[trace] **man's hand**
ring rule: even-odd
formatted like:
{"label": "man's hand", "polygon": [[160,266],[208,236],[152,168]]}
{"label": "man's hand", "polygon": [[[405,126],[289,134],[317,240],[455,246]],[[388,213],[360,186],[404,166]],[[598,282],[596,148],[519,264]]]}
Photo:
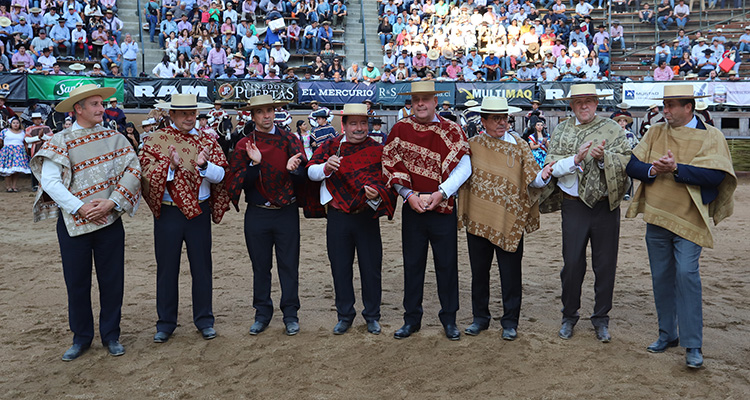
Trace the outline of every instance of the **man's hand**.
{"label": "man's hand", "polygon": [[339,170],[341,159],[339,156],[333,155],[328,158],[328,159],[324,165],[324,174],[329,175]]}
{"label": "man's hand", "polygon": [[171,170],[175,170],[181,163],[181,159],[174,146],[175,145],[170,145],[168,148],[169,152],[170,168]]}
{"label": "man's hand", "polygon": [[584,143],[579,149],[578,153],[575,155],[574,160],[575,164],[578,165],[582,162],[589,150],[592,145],[592,141],[591,141]]}
{"label": "man's hand", "polygon": [[376,200],[379,196],[379,192],[370,186],[365,185],[363,188],[364,188],[365,193],[366,197],[370,200]]}
{"label": "man's hand", "polygon": [[210,157],[210,152],[208,148],[206,147],[201,150],[196,159],[196,163],[199,168],[201,168],[201,166],[207,166],[208,160]]}
{"label": "man's hand", "polygon": [[289,172],[293,171],[297,169],[301,163],[302,159],[302,153],[298,153],[292,157],[288,160],[287,165],[286,167]]}
{"label": "man's hand", "polygon": [[443,201],[443,196],[441,192],[440,191],[436,191],[432,193],[426,206],[426,210],[430,211],[434,209],[438,206],[439,203]]}
{"label": "man's hand", "polygon": [[420,214],[425,212],[425,206],[422,201],[419,197],[418,194],[414,193],[409,197],[407,201],[409,205],[415,212],[420,213]]}
{"label": "man's hand", "polygon": [[262,159],[262,155],[258,148],[256,144],[248,141],[246,144],[246,151],[249,158],[250,158],[254,165],[256,165],[260,164]]}
{"label": "man's hand", "polygon": [[652,163],[653,171],[657,174],[669,174],[673,172],[677,168],[677,164],[671,151],[672,150],[668,150],[666,155],[657,160]]}
{"label": "man's hand", "polygon": [[541,176],[543,180],[545,180],[549,179],[552,174],[552,169],[553,165],[557,162],[552,162],[548,164],[543,167]]}
{"label": "man's hand", "polygon": [[603,160],[604,152],[604,147],[606,143],[606,140],[602,140],[601,144],[597,146],[590,149],[590,155],[595,159],[598,161],[602,161]]}
{"label": "man's hand", "polygon": [[89,211],[89,215],[88,219],[96,222],[94,223],[101,224],[102,220],[106,224],[106,218],[115,206],[116,205],[112,200],[106,199],[94,199],[89,203],[95,206]]}

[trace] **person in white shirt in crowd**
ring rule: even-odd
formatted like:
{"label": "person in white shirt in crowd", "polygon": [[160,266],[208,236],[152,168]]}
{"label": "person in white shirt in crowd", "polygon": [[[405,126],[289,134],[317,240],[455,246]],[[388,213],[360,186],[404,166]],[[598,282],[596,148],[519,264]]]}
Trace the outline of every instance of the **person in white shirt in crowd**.
{"label": "person in white shirt in crowd", "polygon": [[698,43],[693,46],[691,50],[691,56],[696,63],[698,59],[702,56],[704,51],[710,47],[706,44],[706,39],[702,37],[698,39]]}
{"label": "person in white shirt in crowd", "polygon": [[558,69],[554,64],[552,61],[547,61],[547,65],[544,70],[546,74],[546,80],[549,81],[555,81],[559,78],[560,74],[559,70]]}
{"label": "person in white shirt in crowd", "polygon": [[584,80],[595,80],[600,72],[600,66],[595,63],[593,58],[587,58],[587,64],[581,69],[584,74]]}

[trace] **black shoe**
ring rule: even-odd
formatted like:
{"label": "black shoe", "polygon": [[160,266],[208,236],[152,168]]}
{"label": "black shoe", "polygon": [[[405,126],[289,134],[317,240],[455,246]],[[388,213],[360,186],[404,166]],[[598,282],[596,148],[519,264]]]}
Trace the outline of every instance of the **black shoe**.
{"label": "black shoe", "polygon": [[291,336],[295,335],[299,333],[300,327],[298,322],[294,321],[290,322],[285,323],[285,331],[286,335]]}
{"label": "black shoe", "polygon": [[378,321],[374,320],[375,321],[371,321],[367,322],[367,328],[368,332],[372,334],[379,335],[381,332],[381,327]]}
{"label": "black shoe", "polygon": [[604,343],[608,343],[611,341],[611,337],[608,331],[608,327],[606,326],[597,326],[599,327],[595,327],[596,335],[597,339],[601,342]]}
{"label": "black shoe", "polygon": [[114,340],[107,342],[107,347],[110,355],[115,356],[120,356],[124,354],[125,350],[121,343],[117,340]]}
{"label": "black shoe", "polygon": [[515,340],[517,337],[517,332],[515,328],[503,328],[502,337],[502,339],[506,340],[511,341]]}
{"label": "black shoe", "polygon": [[209,340],[214,338],[218,335],[213,327],[208,327],[201,330],[202,337],[206,340]]}
{"label": "black shoe", "polygon": [[170,334],[165,332],[160,331],[155,334],[153,339],[155,343],[164,343],[168,341],[170,336]]}
{"label": "black shoe", "polygon": [[687,348],[686,351],[686,366],[690,368],[698,369],[702,367],[703,363],[703,357],[702,352],[700,348]]}
{"label": "black shoe", "polygon": [[445,334],[448,339],[455,341],[460,339],[460,332],[455,324],[446,324],[444,327]]}
{"label": "black shoe", "polygon": [[268,324],[260,321],[255,321],[251,327],[249,331],[250,335],[257,335],[261,333],[267,328]]}
{"label": "black shoe", "polygon": [[666,349],[679,346],[679,337],[671,341],[667,341],[660,338],[647,347],[647,351],[651,353],[663,353]]}
{"label": "black shoe", "polygon": [[90,344],[83,345],[81,344],[74,344],[63,354],[62,359],[64,361],[71,361],[77,358],[83,354],[90,346]]}
{"label": "black shoe", "polygon": [[558,334],[559,337],[566,340],[570,339],[573,335],[573,331],[574,325],[572,322],[565,321],[567,322],[563,322]]}
{"label": "black shoe", "polygon": [[481,333],[481,331],[488,329],[488,326],[480,324],[476,322],[474,322],[466,328],[465,327],[465,332],[467,335],[476,336]]}
{"label": "black shoe", "polygon": [[394,338],[399,339],[407,338],[411,336],[412,334],[417,332],[419,331],[421,327],[420,325],[416,325],[404,324],[401,328],[394,333]]}
{"label": "black shoe", "polygon": [[351,326],[351,322],[340,320],[335,326],[333,330],[333,334],[336,335],[342,335],[348,331],[348,330]]}

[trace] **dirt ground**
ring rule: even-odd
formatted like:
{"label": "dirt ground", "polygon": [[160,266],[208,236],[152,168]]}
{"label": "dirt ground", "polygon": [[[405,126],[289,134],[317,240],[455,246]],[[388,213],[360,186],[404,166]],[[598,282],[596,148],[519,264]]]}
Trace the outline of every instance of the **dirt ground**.
{"label": "dirt ground", "polygon": [[[252,272],[243,237],[243,213],[229,211],[221,224],[213,226],[214,308],[218,338],[205,342],[192,324],[189,269],[185,256],[180,278],[180,324],[169,343],[155,345],[155,270],[151,214],[144,203],[134,218],[124,217],[126,235],[126,276],[121,339],[128,353],[118,359],[109,356],[96,337],[92,349],[73,363],[59,360],[72,341],[67,322],[67,301],[53,221],[32,223],[30,181],[21,180],[22,193],[0,193],[3,238],[0,244],[0,318],[2,329],[0,357],[0,398],[66,399],[197,399],[460,398],[607,399],[750,398],[750,282],[747,231],[750,214],[750,182],[743,180],[736,193],[735,214],[715,229],[716,249],[705,249],[702,256],[705,368],[694,372],[684,366],[684,349],[676,348],[661,354],[648,354],[644,348],[658,336],[644,236],[646,224],[640,219],[622,220],[617,281],[610,328],[614,340],[606,345],[598,342],[586,316],[591,313],[593,298],[592,273],[587,273],[581,312],[583,316],[571,341],[559,340],[561,244],[559,213],[542,216],[542,229],[527,236],[524,263],[524,297],[518,341],[501,341],[499,319],[501,308],[498,273],[493,272],[491,310],[495,316],[489,331],[453,343],[445,338],[437,316],[434,270],[428,265],[422,330],[407,340],[395,340],[392,333],[402,324],[402,270],[399,212],[393,221],[381,221],[384,246],[382,322],[383,335],[369,335],[359,315],[351,332],[339,337],[330,333],[336,321],[331,276],[325,248],[325,220],[302,220],[302,254],[300,266],[301,334],[285,337],[278,309],[268,331],[254,338],[247,333],[255,315],[251,303]],[[460,301],[459,328],[471,323],[470,276],[464,232],[459,232]],[[278,305],[279,289],[275,272],[273,299]]]}

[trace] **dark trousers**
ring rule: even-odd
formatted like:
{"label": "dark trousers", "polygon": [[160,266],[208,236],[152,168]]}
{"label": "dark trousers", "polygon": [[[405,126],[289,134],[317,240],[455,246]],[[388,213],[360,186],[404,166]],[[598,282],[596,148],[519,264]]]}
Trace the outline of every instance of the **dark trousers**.
{"label": "dark trousers", "polygon": [[162,205],[160,219],[154,219],[154,231],[155,253],[157,264],[157,331],[171,334],[177,326],[179,273],[183,241],[186,246],[192,281],[193,322],[199,330],[214,326],[214,317],[212,311],[212,256],[211,213],[208,200],[201,203],[202,214],[192,219],[188,220],[177,206]]}
{"label": "dark trousers", "polygon": [[491,315],[489,309],[490,285],[490,272],[493,258],[496,254],[500,274],[503,306],[504,312],[500,322],[504,329],[516,329],[519,321],[522,297],[522,272],[523,238],[515,252],[508,252],[495,245],[485,238],[471,234],[467,232],[467,242],[472,274],[472,302],[473,322],[485,326],[489,326]]}
{"label": "dark trousers", "polygon": [[282,293],[280,304],[284,322],[298,322],[297,313],[300,307],[299,292],[299,273],[300,235],[298,206],[294,204],[277,210],[264,209],[248,203],[245,216],[244,229],[245,239],[252,265],[253,273],[253,306],[256,311],[255,320],[268,324],[273,316],[273,303],[271,297],[271,275],[273,250],[275,246],[278,274]]}
{"label": "dark trousers", "polygon": [[595,303],[591,321],[594,326],[608,326],[609,319],[608,312],[611,311],[616,269],[620,222],[620,208],[610,211],[607,199],[597,202],[594,207],[590,208],[580,200],[563,199],[562,208],[562,238],[564,266],[560,274],[562,284],[563,322],[577,323],[579,316],[581,289],[587,267],[586,256],[586,249],[590,240],[592,252],[592,268],[595,275],[594,291],[595,295]]}
{"label": "dark trousers", "polygon": [[332,272],[335,291],[335,302],[339,320],[350,322],[355,318],[356,312],[354,308],[355,298],[353,283],[353,266],[356,249],[361,281],[362,301],[364,308],[362,315],[367,322],[380,320],[381,288],[382,249],[379,219],[373,217],[374,211],[370,208],[358,214],[346,214],[329,206],[327,220],[327,250]]}
{"label": "dark trousers", "polygon": [[457,254],[457,218],[454,209],[454,214],[442,214],[431,211],[419,214],[407,205],[403,209],[402,236],[404,267],[404,320],[406,324],[419,325],[423,314],[422,302],[428,249],[428,245],[432,245],[437,281],[437,288],[441,309],[439,313],[440,320],[443,325],[455,324],[456,314],[459,308]]}
{"label": "dark trousers", "polygon": [[114,340],[119,340],[121,312],[124,288],[124,231],[121,219],[117,219],[113,224],[93,232],[74,237],[70,237],[62,217],[57,221],[57,231],[68,298],[68,309],[70,329],[74,334],[73,344],[89,345],[94,338],[94,325],[91,301],[92,279],[92,253],[98,283],[101,309],[99,319],[100,335],[103,343]]}

